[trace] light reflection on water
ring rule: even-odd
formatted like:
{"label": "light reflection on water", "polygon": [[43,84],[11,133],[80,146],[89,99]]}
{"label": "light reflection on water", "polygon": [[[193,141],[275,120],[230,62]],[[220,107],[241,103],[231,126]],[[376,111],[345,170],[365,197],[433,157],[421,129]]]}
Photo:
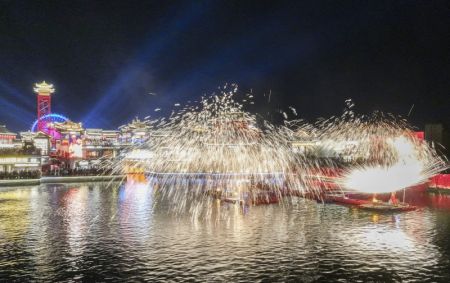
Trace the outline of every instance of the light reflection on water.
{"label": "light reflection on water", "polygon": [[338,279],[387,281],[394,280],[441,281],[450,280],[450,213],[448,196],[434,195],[415,195],[415,200],[425,206],[416,211],[400,214],[376,214],[342,206],[318,204],[309,200],[299,199],[289,206],[271,205],[246,208],[245,214],[238,205],[212,202],[211,217],[207,219],[194,219],[189,216],[174,216],[167,213],[164,205],[145,184],[131,183],[124,186],[93,184],[61,185],[47,185],[38,187],[0,188],[0,278],[4,280],[40,281],[145,279],[149,280],[250,281],[260,280],[275,281],[299,280],[304,281],[324,280],[333,281]]}

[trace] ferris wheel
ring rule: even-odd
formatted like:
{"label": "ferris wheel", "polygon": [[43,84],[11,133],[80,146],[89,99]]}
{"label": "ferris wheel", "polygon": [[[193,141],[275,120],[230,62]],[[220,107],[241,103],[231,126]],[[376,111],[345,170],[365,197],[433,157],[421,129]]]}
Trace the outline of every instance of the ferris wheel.
{"label": "ferris wheel", "polygon": [[34,122],[31,127],[31,132],[35,132],[37,131],[37,127],[39,123],[44,122],[45,127],[41,130],[47,134],[51,134],[52,127],[50,126],[54,123],[59,123],[64,122],[69,120],[68,118],[60,114],[55,113],[51,113],[51,114],[44,115],[38,119],[34,121]]}

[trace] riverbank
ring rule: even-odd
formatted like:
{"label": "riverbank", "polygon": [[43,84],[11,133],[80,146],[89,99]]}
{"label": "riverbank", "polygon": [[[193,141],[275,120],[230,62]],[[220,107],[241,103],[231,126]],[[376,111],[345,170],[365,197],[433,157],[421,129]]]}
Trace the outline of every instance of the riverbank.
{"label": "riverbank", "polygon": [[120,181],[124,179],[126,175],[107,175],[103,176],[74,176],[42,177],[39,179],[26,179],[4,180],[0,180],[0,187],[17,186],[31,186],[43,184],[66,183],[92,182]]}

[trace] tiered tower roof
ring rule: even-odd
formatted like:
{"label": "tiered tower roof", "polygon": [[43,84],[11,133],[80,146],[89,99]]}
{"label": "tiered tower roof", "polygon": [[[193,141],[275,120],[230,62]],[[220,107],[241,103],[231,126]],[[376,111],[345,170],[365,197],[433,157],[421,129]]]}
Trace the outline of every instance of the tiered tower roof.
{"label": "tiered tower roof", "polygon": [[36,83],[34,89],[33,87],[34,92],[39,94],[42,95],[49,95],[55,92],[55,90],[53,84],[48,84],[44,81],[40,83]]}

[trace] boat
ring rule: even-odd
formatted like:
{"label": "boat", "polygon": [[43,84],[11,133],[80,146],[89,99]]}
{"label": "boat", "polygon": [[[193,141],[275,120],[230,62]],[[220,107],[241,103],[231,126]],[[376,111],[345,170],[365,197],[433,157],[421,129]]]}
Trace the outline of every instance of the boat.
{"label": "boat", "polygon": [[275,204],[280,202],[280,199],[275,195],[259,195],[254,198],[244,198],[246,199],[234,197],[221,198],[222,201],[228,203],[236,204],[257,205],[262,205]]}
{"label": "boat", "polygon": [[280,202],[280,200],[277,194],[273,193],[268,193],[264,194],[260,194],[256,195],[253,199],[250,200],[253,205],[254,205],[275,204]]}
{"label": "boat", "polygon": [[325,202],[338,204],[355,206],[361,209],[382,212],[394,212],[411,211],[417,209],[417,207],[408,204],[403,202],[398,202],[395,197],[395,195],[391,195],[391,199],[390,202],[384,202],[376,199],[375,196],[370,200],[367,200],[355,198],[351,198],[346,195],[338,194],[340,195],[332,194],[327,194],[324,199]]}
{"label": "boat", "polygon": [[235,204],[243,202],[244,201],[238,198],[234,198],[228,197],[230,198],[222,198],[221,200],[224,202]]}
{"label": "boat", "polygon": [[327,194],[324,199],[325,202],[335,203],[339,204],[352,205],[360,205],[373,203],[371,201],[367,200],[350,198],[347,196],[343,195],[339,195]]}
{"label": "boat", "polygon": [[412,211],[417,209],[417,207],[404,203],[393,204],[382,202],[377,202],[375,203],[370,203],[358,205],[359,208],[361,209],[380,212],[401,212]]}

